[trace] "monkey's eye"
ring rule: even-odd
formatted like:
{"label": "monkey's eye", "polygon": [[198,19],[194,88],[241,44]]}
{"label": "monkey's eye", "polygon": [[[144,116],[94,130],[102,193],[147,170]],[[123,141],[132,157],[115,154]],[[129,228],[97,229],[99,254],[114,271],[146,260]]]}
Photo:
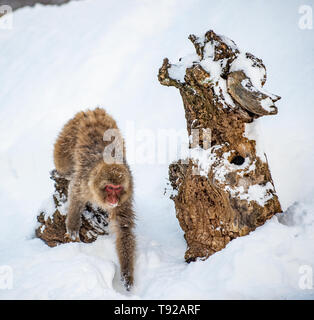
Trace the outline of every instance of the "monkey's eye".
{"label": "monkey's eye", "polygon": [[113,187],[109,185],[106,185],[105,188],[106,191],[113,191]]}
{"label": "monkey's eye", "polygon": [[115,193],[119,193],[123,190],[123,186],[119,185],[106,185],[105,187],[105,191],[110,193],[115,192]]}

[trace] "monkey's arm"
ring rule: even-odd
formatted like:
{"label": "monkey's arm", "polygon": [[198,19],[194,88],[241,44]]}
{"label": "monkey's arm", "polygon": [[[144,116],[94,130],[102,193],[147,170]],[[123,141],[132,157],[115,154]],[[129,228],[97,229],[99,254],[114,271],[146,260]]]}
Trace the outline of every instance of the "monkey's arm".
{"label": "monkey's arm", "polygon": [[117,236],[117,242],[116,244],[120,262],[121,274],[122,280],[127,290],[129,291],[133,284],[134,280],[134,264],[135,242],[135,237],[131,228],[120,227]]}
{"label": "monkey's arm", "polygon": [[83,210],[85,206],[85,201],[82,201],[82,199],[79,194],[80,194],[78,188],[75,183],[71,183],[71,185],[69,189],[69,207],[66,219],[66,238],[67,238],[71,241],[80,241],[79,235],[79,231],[81,224],[81,215]]}
{"label": "monkey's arm", "polygon": [[130,290],[133,284],[134,280],[134,266],[135,244],[135,236],[133,232],[134,222],[134,214],[131,205],[126,206],[117,211],[116,219],[117,221],[117,233],[116,242],[117,250],[120,262],[121,276],[127,290]]}

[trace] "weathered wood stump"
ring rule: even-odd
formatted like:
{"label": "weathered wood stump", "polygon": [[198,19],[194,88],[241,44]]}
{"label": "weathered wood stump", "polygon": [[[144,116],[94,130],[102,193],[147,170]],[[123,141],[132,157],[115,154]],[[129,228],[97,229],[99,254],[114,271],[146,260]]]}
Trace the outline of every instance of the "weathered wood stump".
{"label": "weathered wood stump", "polygon": [[[54,208],[52,210],[47,208],[45,211],[40,212],[37,218],[39,225],[35,232],[37,237],[42,239],[45,243],[51,247],[53,247],[60,244],[69,242],[69,239],[65,237],[66,229],[65,222],[67,210],[68,188],[69,181],[59,176],[55,169],[51,173],[51,179],[55,181],[55,190],[53,197]],[[90,243],[96,240],[98,236],[108,234],[108,214],[104,211],[89,204],[87,204],[82,216],[82,223],[79,234],[80,234],[80,240],[85,243]]]}
{"label": "weathered wood stump", "polygon": [[172,187],[176,194],[172,196],[175,204],[177,218],[184,232],[188,247],[185,256],[186,261],[194,261],[197,257],[206,258],[225,247],[229,241],[239,236],[243,236],[254,230],[275,214],[282,211],[274,186],[265,153],[260,151],[252,133],[256,119],[264,115],[272,115],[278,112],[274,104],[280,97],[267,93],[262,87],[266,80],[266,69],[262,61],[249,53],[241,53],[233,41],[217,34],[210,30],[203,37],[189,36],[196,50],[196,54],[181,58],[178,64],[171,64],[165,58],[159,72],[158,79],[162,85],[175,87],[179,89],[183,102],[187,124],[187,129],[190,139],[190,158],[176,161],[169,166],[169,179]]}

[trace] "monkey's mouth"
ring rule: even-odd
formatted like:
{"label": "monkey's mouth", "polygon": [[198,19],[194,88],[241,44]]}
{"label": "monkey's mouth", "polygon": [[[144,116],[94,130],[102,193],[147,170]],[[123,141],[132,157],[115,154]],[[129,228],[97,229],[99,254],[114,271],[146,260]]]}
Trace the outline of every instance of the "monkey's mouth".
{"label": "monkey's mouth", "polygon": [[121,185],[117,185],[109,184],[105,186],[105,188],[107,195],[107,202],[111,207],[115,207],[118,205],[119,197],[120,193],[123,191],[123,187]]}
{"label": "monkey's mouth", "polygon": [[113,203],[109,202],[109,204],[108,202],[109,206],[113,208],[117,206],[118,204],[118,202]]}
{"label": "monkey's mouth", "polygon": [[116,207],[118,204],[118,198],[113,196],[109,196],[107,199],[107,201],[108,205],[112,207]]}

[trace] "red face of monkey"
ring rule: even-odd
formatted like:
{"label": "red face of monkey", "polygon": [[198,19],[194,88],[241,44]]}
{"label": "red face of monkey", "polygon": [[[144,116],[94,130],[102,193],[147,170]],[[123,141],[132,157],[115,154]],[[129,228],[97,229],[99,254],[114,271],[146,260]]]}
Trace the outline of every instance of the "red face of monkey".
{"label": "red face of monkey", "polygon": [[132,193],[131,177],[125,165],[111,164],[100,163],[90,175],[90,180],[89,187],[95,202],[100,206],[107,210],[111,209],[122,204],[129,199]]}
{"label": "red face of monkey", "polygon": [[112,206],[116,206],[118,203],[122,190],[123,192],[123,187],[124,186],[120,185],[107,184],[104,189],[107,194],[106,200],[108,204]]}

